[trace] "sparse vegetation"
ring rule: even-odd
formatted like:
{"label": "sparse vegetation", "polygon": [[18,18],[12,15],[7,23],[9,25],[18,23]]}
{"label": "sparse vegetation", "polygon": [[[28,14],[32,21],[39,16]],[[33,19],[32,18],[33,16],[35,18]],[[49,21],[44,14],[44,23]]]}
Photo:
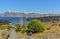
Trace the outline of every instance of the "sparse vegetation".
{"label": "sparse vegetation", "polygon": [[25,33],[26,31],[25,27],[24,29],[21,29],[21,33]]}
{"label": "sparse vegetation", "polygon": [[[32,36],[35,36],[35,37],[42,37],[43,38],[43,37],[49,37],[53,39],[56,37],[60,35],[60,23],[56,23],[56,22],[48,22],[44,24],[44,23],[42,23],[40,20],[37,19],[33,19],[29,21],[28,25],[26,26],[26,28],[25,27],[24,28],[23,27],[21,27],[21,24],[17,24],[15,25],[15,29],[18,36],[22,36],[23,37],[23,36],[28,36],[26,31],[28,31],[28,34]],[[8,24],[5,24],[0,26],[0,29],[9,29],[11,25]],[[59,24],[55,26],[55,24],[54,23]],[[46,30],[45,30],[45,27],[46,27]],[[28,28],[26,29],[26,28]],[[54,25],[53,25],[54,24]],[[58,25],[59,25],[59,26]],[[44,31],[44,32],[43,32]],[[53,37],[53,38],[52,37]]]}
{"label": "sparse vegetation", "polygon": [[6,24],[5,25],[1,25],[0,28],[1,29],[10,29],[10,25]]}
{"label": "sparse vegetation", "polygon": [[14,25],[16,26],[16,30],[15,28],[16,32],[22,31],[21,30],[21,25],[19,24]]}

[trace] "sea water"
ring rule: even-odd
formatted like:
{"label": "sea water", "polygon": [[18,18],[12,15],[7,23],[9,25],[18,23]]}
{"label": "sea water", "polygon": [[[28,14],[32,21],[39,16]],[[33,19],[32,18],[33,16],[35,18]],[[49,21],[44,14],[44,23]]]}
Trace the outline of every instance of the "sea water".
{"label": "sea water", "polygon": [[[6,20],[12,23],[13,24],[19,23],[22,24],[23,18],[24,17],[0,17],[0,20]],[[25,17],[24,22],[26,25],[28,22],[27,23],[28,19],[26,18]]]}

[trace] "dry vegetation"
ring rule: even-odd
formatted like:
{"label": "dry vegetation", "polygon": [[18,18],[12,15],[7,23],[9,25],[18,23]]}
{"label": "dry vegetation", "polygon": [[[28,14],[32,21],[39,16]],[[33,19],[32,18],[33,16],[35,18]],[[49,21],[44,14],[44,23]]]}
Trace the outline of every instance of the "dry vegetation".
{"label": "dry vegetation", "polygon": [[[52,39],[59,39],[60,37],[60,26],[56,25],[58,26],[50,26],[54,23],[49,22],[49,23],[43,25],[48,26],[46,28],[50,27],[49,28],[51,29],[47,30],[47,28],[44,32],[38,33],[33,34],[32,36],[37,37],[48,37]],[[19,36],[27,36],[27,34],[25,33],[23,34],[19,32],[16,34]],[[58,22],[57,24],[59,24]]]}
{"label": "dry vegetation", "polygon": [[[48,37],[52,39],[56,39],[60,38],[60,26],[57,25],[55,26],[56,25],[52,26],[53,23],[51,22],[47,23],[44,23],[45,27],[46,25],[46,30],[44,32],[38,33],[33,34],[32,36],[37,37]],[[27,33],[25,33],[17,32],[17,35],[20,36],[27,37],[28,36]],[[4,39],[3,38],[1,35],[1,29],[0,31],[0,39]],[[59,23],[60,22],[56,23],[59,24]],[[3,29],[5,27],[4,25]],[[50,29],[47,29],[48,28]]]}

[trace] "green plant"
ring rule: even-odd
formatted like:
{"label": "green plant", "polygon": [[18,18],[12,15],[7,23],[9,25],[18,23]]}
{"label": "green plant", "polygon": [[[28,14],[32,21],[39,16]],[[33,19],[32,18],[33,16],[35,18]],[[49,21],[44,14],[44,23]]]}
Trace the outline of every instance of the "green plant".
{"label": "green plant", "polygon": [[16,32],[22,31],[21,30],[21,25],[19,24],[14,25],[16,26]]}
{"label": "green plant", "polygon": [[1,29],[10,29],[10,25],[6,24],[5,25],[1,25],[0,28]]}
{"label": "green plant", "polygon": [[43,32],[45,29],[41,21],[37,19],[34,19],[30,20],[30,21],[27,26],[29,32],[30,31],[34,33],[41,32]]}
{"label": "green plant", "polygon": [[21,30],[21,33],[25,33],[26,31],[25,27],[24,29]]}

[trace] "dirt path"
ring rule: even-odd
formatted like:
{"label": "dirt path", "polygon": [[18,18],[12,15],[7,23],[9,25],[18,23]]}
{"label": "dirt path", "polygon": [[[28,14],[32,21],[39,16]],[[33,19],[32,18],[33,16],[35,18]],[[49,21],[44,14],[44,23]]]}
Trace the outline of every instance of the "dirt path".
{"label": "dirt path", "polygon": [[17,39],[17,37],[16,33],[14,29],[11,29],[10,31],[10,35],[8,36],[11,36],[7,39]]}

